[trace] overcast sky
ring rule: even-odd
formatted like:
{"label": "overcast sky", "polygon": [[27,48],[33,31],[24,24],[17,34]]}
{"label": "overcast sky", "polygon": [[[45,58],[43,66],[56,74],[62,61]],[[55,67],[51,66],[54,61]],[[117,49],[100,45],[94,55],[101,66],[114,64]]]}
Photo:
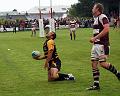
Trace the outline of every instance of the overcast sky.
{"label": "overcast sky", "polygon": [[[24,11],[26,11],[36,6],[40,6],[39,5],[39,0],[0,0],[0,12],[7,11],[12,11],[13,9],[17,9],[19,12]],[[78,0],[52,0],[52,4],[53,6],[56,5],[70,5],[78,2]],[[50,4],[50,0],[40,0],[41,4],[40,5],[43,6],[49,6]]]}

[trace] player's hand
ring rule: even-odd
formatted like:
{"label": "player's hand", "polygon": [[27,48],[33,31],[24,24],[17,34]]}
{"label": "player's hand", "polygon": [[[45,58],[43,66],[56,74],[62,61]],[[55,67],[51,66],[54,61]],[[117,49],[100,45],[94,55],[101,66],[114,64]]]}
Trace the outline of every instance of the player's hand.
{"label": "player's hand", "polygon": [[90,43],[94,43],[96,39],[94,38],[96,37],[92,37],[90,40]]}
{"label": "player's hand", "polygon": [[38,60],[42,60],[46,58],[45,56],[39,55],[41,56],[33,57],[33,59]]}
{"label": "player's hand", "polygon": [[33,57],[33,59],[37,60],[41,60],[40,59],[39,57]]}

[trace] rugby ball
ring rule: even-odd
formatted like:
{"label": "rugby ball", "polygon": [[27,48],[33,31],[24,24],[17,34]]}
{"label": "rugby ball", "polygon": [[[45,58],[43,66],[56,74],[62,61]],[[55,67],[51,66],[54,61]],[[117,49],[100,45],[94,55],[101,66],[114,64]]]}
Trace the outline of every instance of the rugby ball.
{"label": "rugby ball", "polygon": [[39,51],[32,51],[32,57],[35,58],[40,57],[40,55],[41,55]]}

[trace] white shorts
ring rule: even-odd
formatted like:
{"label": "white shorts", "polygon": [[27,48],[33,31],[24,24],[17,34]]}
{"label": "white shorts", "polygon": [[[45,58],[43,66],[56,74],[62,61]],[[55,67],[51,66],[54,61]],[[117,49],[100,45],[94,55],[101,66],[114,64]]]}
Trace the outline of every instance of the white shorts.
{"label": "white shorts", "polygon": [[35,31],[37,29],[34,27],[33,26],[32,31]]}
{"label": "white shorts", "polygon": [[76,28],[70,28],[70,32],[76,31]]}
{"label": "white shorts", "polygon": [[91,51],[91,60],[94,61],[98,61],[102,62],[106,61],[107,57],[106,52],[109,52],[109,48],[107,48],[107,51],[105,47],[104,49],[104,45],[96,44],[94,44]]}

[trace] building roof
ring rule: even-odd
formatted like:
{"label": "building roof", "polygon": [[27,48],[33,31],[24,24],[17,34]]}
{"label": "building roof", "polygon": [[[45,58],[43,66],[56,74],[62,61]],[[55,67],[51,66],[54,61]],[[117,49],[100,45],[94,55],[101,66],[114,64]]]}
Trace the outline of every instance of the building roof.
{"label": "building roof", "polygon": [[[0,18],[10,19],[23,18],[23,17],[29,19],[37,19],[41,17],[39,15],[40,11],[39,13],[39,8],[38,7],[34,7],[30,9],[26,12],[23,12],[19,13],[18,11],[14,9],[13,11],[1,12],[0,13]],[[64,13],[65,15],[66,13],[70,7],[71,6],[67,6],[63,5],[64,6],[53,6],[53,8],[52,6],[53,12],[57,13],[55,14],[54,15],[55,18],[62,17]],[[51,16],[47,15],[50,13],[50,7],[48,6],[44,6],[42,7],[41,8],[42,18],[48,18]],[[27,14],[29,15],[26,15]]]}
{"label": "building roof", "polygon": [[0,16],[13,15],[25,15],[21,13],[20,13],[17,11],[13,11],[15,10],[12,11],[0,12]]}
{"label": "building roof", "polygon": [[[71,6],[66,6],[63,5],[59,6],[54,6],[52,7],[53,11],[54,12],[59,13],[63,13],[67,12],[67,11],[70,7]],[[41,6],[41,13],[49,13],[50,11],[50,7],[46,6]],[[30,9],[26,12],[31,13],[39,13],[39,8],[38,7],[34,7]]]}

